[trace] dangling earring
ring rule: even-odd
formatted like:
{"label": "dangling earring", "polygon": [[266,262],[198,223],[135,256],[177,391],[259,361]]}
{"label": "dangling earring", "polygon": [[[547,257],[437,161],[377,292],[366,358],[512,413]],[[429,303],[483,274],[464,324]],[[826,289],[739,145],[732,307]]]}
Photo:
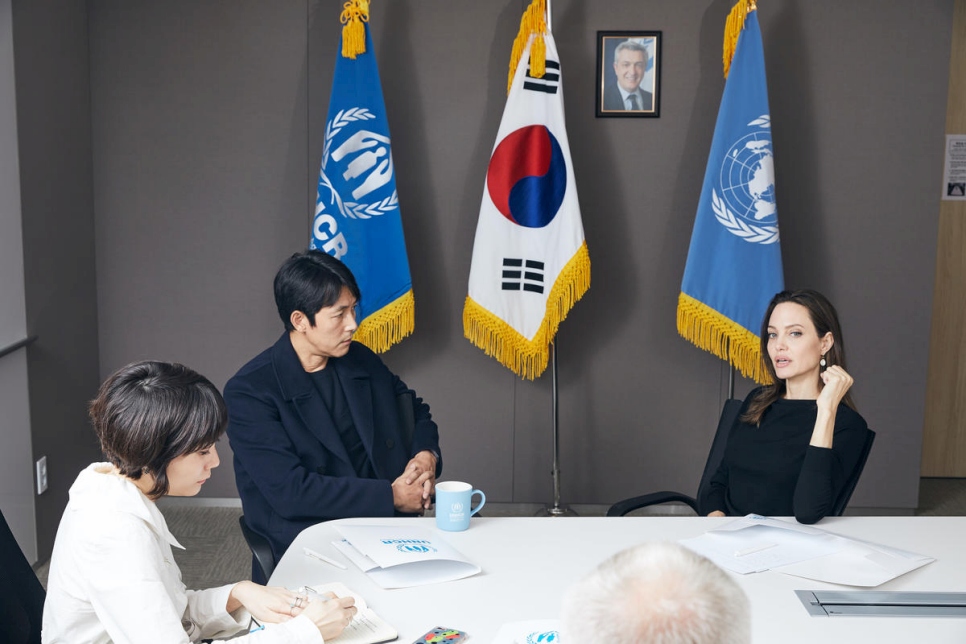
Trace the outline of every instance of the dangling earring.
{"label": "dangling earring", "polygon": [[827,363],[826,362],[825,358],[825,354],[822,354],[822,356],[820,360],[820,365],[823,369],[826,368]]}

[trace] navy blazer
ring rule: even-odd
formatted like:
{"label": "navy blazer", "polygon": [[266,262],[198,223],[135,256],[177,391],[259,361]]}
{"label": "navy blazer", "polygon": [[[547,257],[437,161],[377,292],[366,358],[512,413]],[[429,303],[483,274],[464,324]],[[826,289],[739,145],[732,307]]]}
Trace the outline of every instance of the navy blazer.
{"label": "navy blazer", "polygon": [[[274,345],[247,363],[226,384],[224,394],[229,416],[227,433],[232,451],[236,481],[247,525],[270,540],[276,563],[301,530],[320,521],[349,517],[382,517],[395,515],[391,482],[402,474],[411,457],[426,449],[440,454],[437,425],[432,421],[429,407],[412,393],[415,424],[411,445],[407,446],[395,396],[410,391],[402,380],[389,371],[379,357],[359,342],[353,342],[346,356],[329,359],[326,368],[333,368],[344,391],[352,418],[378,478],[372,479],[358,478],[328,411],[309,374],[305,372],[286,332]],[[436,476],[442,471],[442,458],[437,461]]]}

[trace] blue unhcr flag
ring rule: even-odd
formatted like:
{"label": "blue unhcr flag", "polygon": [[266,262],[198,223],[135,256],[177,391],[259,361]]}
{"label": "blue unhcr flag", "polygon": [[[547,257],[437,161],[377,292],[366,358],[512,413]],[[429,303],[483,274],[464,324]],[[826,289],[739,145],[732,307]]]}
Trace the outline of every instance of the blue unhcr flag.
{"label": "blue unhcr flag", "polygon": [[727,360],[746,376],[762,383],[768,377],[763,369],[758,335],[764,313],[771,298],[784,288],[776,206],[773,152],[762,41],[756,11],[752,8],[739,35],[720,107],[695,222],[678,305],[677,324],[679,334],[699,347]]}
{"label": "blue unhcr flag", "polygon": [[365,48],[352,59],[338,53],[328,112],[310,247],[329,253],[342,261],[352,270],[361,291],[360,324],[354,338],[377,352],[383,352],[413,332],[414,324],[414,299],[397,195],[390,136],[377,65],[367,22],[364,26]]}

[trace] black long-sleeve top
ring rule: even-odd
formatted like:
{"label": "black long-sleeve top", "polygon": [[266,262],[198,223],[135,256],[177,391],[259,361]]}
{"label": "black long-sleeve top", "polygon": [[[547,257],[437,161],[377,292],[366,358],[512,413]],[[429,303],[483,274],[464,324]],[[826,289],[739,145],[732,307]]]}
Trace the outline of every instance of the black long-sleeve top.
{"label": "black long-sleeve top", "polygon": [[711,481],[710,490],[698,503],[705,515],[718,509],[731,516],[742,516],[753,513],[769,516],[794,516],[802,523],[814,523],[828,514],[860,456],[867,432],[867,424],[860,414],[841,403],[836,413],[832,448],[809,446],[817,415],[817,406],[814,400],[777,400],[764,412],[759,427],[740,420],[758,390],[754,390],[745,400],[729,436],[722,462]]}

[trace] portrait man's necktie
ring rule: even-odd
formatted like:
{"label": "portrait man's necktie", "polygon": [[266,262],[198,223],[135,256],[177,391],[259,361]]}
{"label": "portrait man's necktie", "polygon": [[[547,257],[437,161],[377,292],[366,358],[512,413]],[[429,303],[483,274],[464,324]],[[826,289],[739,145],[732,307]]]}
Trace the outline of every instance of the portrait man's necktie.
{"label": "portrait man's necktie", "polygon": [[640,110],[640,106],[638,100],[637,94],[629,94],[628,98],[630,102],[630,110]]}

